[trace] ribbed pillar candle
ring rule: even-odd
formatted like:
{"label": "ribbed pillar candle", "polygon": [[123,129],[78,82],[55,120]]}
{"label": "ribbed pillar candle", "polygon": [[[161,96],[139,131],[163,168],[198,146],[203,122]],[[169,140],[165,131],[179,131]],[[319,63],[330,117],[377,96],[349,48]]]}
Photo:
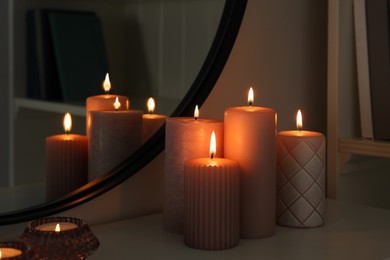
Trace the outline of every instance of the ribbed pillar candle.
{"label": "ribbed pillar candle", "polygon": [[325,214],[325,184],[326,172],[325,168],[326,162],[325,157],[326,143],[325,138],[321,133],[310,131],[284,131],[278,133],[277,138],[277,203],[276,211],[277,223],[284,226],[305,228],[321,226],[324,222]]}
{"label": "ribbed pillar candle", "polygon": [[[184,196],[183,192],[184,188],[184,162],[191,159],[209,157],[209,152],[210,136],[213,130],[216,134],[223,141],[223,121],[214,119],[210,119],[178,118],[166,118],[165,155],[165,191],[163,215],[163,225],[166,230],[177,233],[183,233],[183,206]],[[217,144],[217,152],[216,157],[223,157],[223,143],[222,141]]]}
{"label": "ribbed pillar candle", "polygon": [[184,241],[190,247],[199,249],[216,250],[232,248],[238,244],[240,236],[239,231],[239,167],[237,163],[231,160],[224,159],[220,159],[200,158],[202,159],[194,159],[186,162],[184,172],[184,203],[185,207],[184,214]]}

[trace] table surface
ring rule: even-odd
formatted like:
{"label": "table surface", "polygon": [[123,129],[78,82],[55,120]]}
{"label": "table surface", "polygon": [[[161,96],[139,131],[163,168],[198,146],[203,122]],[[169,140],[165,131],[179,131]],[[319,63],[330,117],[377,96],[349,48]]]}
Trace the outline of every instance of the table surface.
{"label": "table surface", "polygon": [[100,241],[100,247],[89,259],[183,259],[187,260],[196,259],[206,260],[211,259],[238,259],[242,260],[249,259],[390,259],[390,211],[332,200],[327,200],[327,213],[325,225],[317,228],[305,229],[289,228],[277,226],[274,236],[264,239],[241,239],[238,246],[229,250],[210,251],[193,249],[184,245],[182,235],[169,233],[162,228],[161,221],[161,214],[152,215],[120,221],[91,227],[93,231]]}

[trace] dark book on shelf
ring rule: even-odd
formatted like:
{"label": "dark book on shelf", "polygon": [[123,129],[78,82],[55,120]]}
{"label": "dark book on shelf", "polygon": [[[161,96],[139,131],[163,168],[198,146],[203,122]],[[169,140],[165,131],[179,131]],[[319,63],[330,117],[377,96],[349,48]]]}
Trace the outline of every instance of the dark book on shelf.
{"label": "dark book on shelf", "polygon": [[373,129],[373,135],[374,139],[390,139],[390,122],[389,118],[390,108],[390,42],[389,38],[390,34],[389,19],[389,4],[388,0],[366,0],[366,14],[367,28],[368,50],[368,55],[370,82],[371,105]]}
{"label": "dark book on shelf", "polygon": [[46,100],[56,100],[54,101],[62,100],[62,92],[60,86],[54,53],[48,19],[48,10],[35,9],[27,11],[26,27],[27,29],[27,97],[35,99]]}
{"label": "dark book on shelf", "polygon": [[64,101],[70,103],[77,103],[84,102],[87,97],[102,93],[102,83],[108,70],[108,64],[102,27],[98,16],[92,12],[64,11],[51,11],[49,14],[49,21],[60,82]]}

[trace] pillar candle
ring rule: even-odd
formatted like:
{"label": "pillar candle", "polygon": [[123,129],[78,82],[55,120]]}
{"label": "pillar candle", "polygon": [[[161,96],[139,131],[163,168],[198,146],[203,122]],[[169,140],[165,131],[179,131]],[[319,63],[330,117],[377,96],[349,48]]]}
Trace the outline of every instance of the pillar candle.
{"label": "pillar candle", "polygon": [[100,111],[104,110],[105,111],[109,110],[110,111],[114,110],[113,105],[117,96],[119,101],[122,105],[121,106],[118,110],[128,110],[129,108],[129,101],[127,97],[120,95],[116,95],[108,94],[111,88],[111,85],[108,74],[106,74],[106,77],[103,83],[103,88],[106,94],[89,97],[88,97],[86,101],[86,128],[87,136],[89,136],[90,124],[90,111]]}
{"label": "pillar candle", "polygon": [[268,237],[274,234],[275,224],[276,168],[276,113],[274,109],[250,105],[253,103],[253,91],[251,87],[248,99],[249,106],[227,108],[224,115],[225,125],[225,149],[224,154],[226,158],[234,160],[238,162],[240,166],[240,226],[241,238],[263,238]]}
{"label": "pillar candle", "polygon": [[[324,135],[318,132],[297,130],[295,131],[283,131],[278,133],[277,138],[277,198],[276,211],[277,223],[284,226],[305,228],[321,226],[324,222],[325,212],[325,178],[326,173],[325,168],[326,162],[325,158],[326,142]],[[301,118],[299,110],[298,114],[297,125],[300,130],[302,124],[299,118]]]}
{"label": "pillar candle", "polygon": [[46,182],[47,190],[46,188],[47,200],[51,200],[56,199],[86,184],[88,171],[88,140],[86,136],[78,135],[69,133],[71,126],[71,118],[69,112],[64,119],[64,126],[66,134],[51,136],[46,138]]}
{"label": "pillar candle", "polygon": [[166,120],[167,116],[158,114],[154,114],[155,106],[155,102],[153,98],[149,98],[147,104],[148,112],[150,113],[143,115],[143,132],[142,143],[146,142],[158,129],[164,125]]}
{"label": "pillar candle", "polygon": [[91,111],[91,124],[88,149],[88,179],[91,181],[107,173],[137,150],[141,144],[142,132],[142,111],[138,110],[118,110],[114,111]]}
{"label": "pillar candle", "polygon": [[[184,180],[184,162],[191,159],[208,157],[209,153],[209,146],[210,136],[213,130],[219,138],[223,138],[223,121],[215,119],[201,119],[196,114],[194,118],[188,118],[184,117],[176,118],[166,118],[166,125],[165,148],[165,192],[163,214],[163,225],[166,230],[177,233],[183,233],[183,224]],[[223,157],[223,142],[218,142],[216,157]]]}
{"label": "pillar candle", "polygon": [[[193,159],[185,162],[184,169],[184,241],[190,247],[199,249],[216,250],[232,248],[238,244],[240,236],[239,231],[239,165],[235,161],[219,158],[213,158],[214,151],[211,147],[211,158],[203,158]],[[215,142],[210,146],[215,145]]]}

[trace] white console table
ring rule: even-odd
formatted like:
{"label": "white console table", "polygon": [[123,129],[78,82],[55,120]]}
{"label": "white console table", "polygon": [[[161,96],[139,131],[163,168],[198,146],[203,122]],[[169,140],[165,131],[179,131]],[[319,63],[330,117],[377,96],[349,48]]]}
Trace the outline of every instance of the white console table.
{"label": "white console table", "polygon": [[92,229],[100,241],[100,248],[88,259],[183,259],[187,260],[196,259],[206,260],[211,259],[237,259],[241,260],[252,259],[364,259],[390,259],[390,211],[331,200],[327,200],[327,220],[323,227],[308,229],[299,229],[277,226],[275,235],[267,239],[249,240],[241,240],[239,245],[233,249],[217,251],[208,251],[192,249],[184,245],[181,235],[166,232],[161,225],[161,214],[152,215],[120,221],[102,225],[93,226]]}

